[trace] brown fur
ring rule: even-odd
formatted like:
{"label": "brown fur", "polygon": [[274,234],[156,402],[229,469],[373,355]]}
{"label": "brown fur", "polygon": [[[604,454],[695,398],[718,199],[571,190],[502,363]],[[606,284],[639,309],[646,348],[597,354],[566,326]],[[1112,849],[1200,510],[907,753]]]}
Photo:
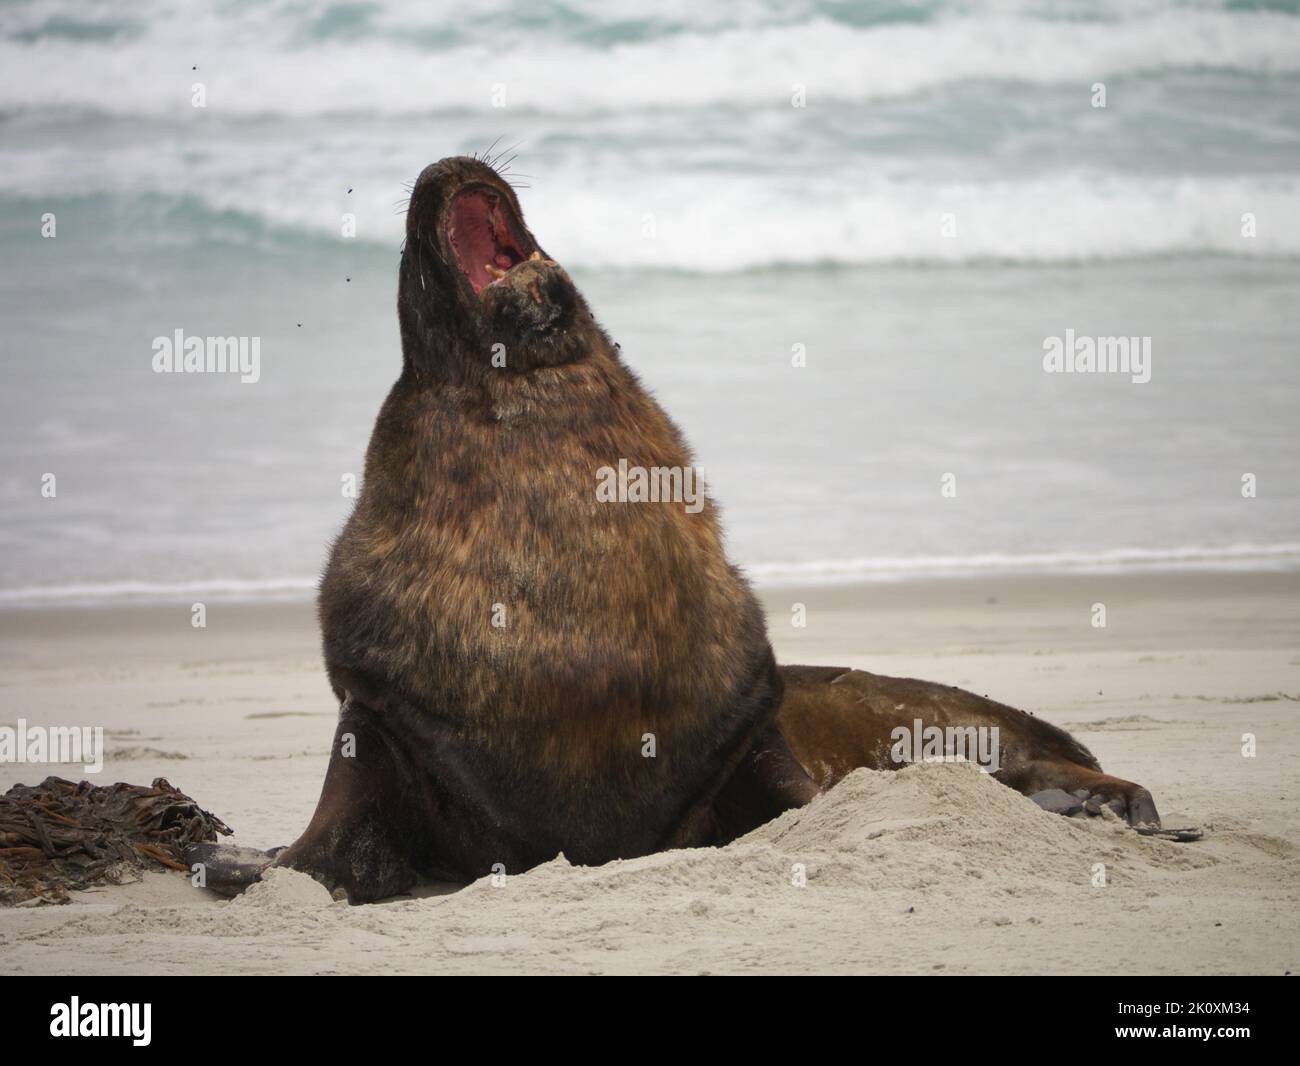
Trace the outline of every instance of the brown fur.
{"label": "brown fur", "polygon": [[[781,690],[759,605],[743,578],[726,560],[713,505],[691,515],[681,503],[601,503],[596,500],[597,470],[603,466],[686,467],[693,461],[679,431],[626,367],[566,276],[554,264],[518,267],[529,285],[552,280],[571,304],[562,336],[509,335],[473,317],[478,301],[437,240],[440,205],[465,182],[489,183],[519,211],[512,194],[486,166],[454,159],[423,175],[415,190],[399,295],[406,366],[380,412],[367,456],[363,492],[331,556],[318,601],[327,668],[341,700],[417,764],[400,771],[417,792],[438,792],[427,771],[443,758],[492,800],[492,827],[477,840],[440,841],[426,874],[478,877],[499,861],[512,870],[564,851],[575,861],[597,863],[691,840],[680,832],[693,809],[707,808],[726,775],[775,717]],[[457,817],[460,794],[430,802],[434,818]],[[507,368],[491,367],[492,343],[506,334]],[[655,734],[656,758],[642,756],[643,734]],[[494,603],[504,605],[507,625],[492,626]],[[309,848],[296,846],[284,861],[295,864]],[[434,290],[440,319],[421,298]],[[355,881],[335,869],[325,880]]]}
{"label": "brown fur", "polygon": [[891,758],[891,732],[920,720],[923,726],[998,729],[1000,753],[995,779],[1027,795],[1048,789],[1085,790],[1103,803],[1110,803],[1131,822],[1160,823],[1150,792],[1138,784],[1104,774],[1093,754],[1064,730],[1013,707],[950,686],[833,667],[790,666],[782,668],[785,695],[777,723],[794,754],[821,788],[830,788],[850,771],[862,767],[880,770],[899,769],[903,764]]}

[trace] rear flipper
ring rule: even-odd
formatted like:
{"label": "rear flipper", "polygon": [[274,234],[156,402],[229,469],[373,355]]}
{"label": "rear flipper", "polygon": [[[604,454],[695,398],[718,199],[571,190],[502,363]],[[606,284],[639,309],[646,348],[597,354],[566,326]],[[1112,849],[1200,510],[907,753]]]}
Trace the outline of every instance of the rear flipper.
{"label": "rear flipper", "polygon": [[[1110,805],[1132,825],[1159,825],[1159,817],[1150,793],[1138,784],[1105,774],[1092,754],[1065,731],[1027,713],[951,686],[833,667],[786,666],[781,669],[786,691],[777,722],[795,756],[824,790],[858,767],[889,771],[906,764],[895,757],[897,730],[931,729],[982,732],[981,739],[996,743],[996,779],[1027,795],[1050,789],[1087,793],[1079,799],[1095,808]],[[920,748],[920,738],[913,737],[913,753]]]}
{"label": "rear flipper", "polygon": [[1148,790],[1133,782],[1115,777],[1064,759],[1051,757],[1031,762],[1000,780],[1030,797],[1044,790],[1058,789],[1075,796],[1089,813],[1100,814],[1103,807],[1109,808],[1131,826],[1147,825],[1159,828],[1160,819],[1154,802]]}

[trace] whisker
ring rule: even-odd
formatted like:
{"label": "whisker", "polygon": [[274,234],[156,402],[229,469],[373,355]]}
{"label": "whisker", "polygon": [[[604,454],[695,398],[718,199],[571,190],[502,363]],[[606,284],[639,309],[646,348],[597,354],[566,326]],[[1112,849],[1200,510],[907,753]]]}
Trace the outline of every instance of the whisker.
{"label": "whisker", "polygon": [[[495,170],[498,162],[508,153],[513,152],[520,147],[523,141],[518,141],[502,150],[487,164]],[[515,157],[511,155],[511,160]]]}

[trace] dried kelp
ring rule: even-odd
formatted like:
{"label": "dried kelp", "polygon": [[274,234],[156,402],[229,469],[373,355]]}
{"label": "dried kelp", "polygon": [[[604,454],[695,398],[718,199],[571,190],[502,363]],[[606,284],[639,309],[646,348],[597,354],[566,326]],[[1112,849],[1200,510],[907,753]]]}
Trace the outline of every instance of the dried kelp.
{"label": "dried kelp", "polygon": [[68,892],[103,883],[119,884],[133,877],[138,870],[164,868],[187,870],[182,860],[185,847],[232,833],[223,822],[160,777],[148,787],[123,783],[101,786],[50,777],[37,786],[16,785],[0,798],[0,905],[69,902]]}

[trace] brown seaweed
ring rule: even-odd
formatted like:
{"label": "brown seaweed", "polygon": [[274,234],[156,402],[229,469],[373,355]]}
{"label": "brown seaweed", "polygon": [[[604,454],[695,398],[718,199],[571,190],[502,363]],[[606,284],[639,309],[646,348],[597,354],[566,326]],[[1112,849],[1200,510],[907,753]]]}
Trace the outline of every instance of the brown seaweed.
{"label": "brown seaweed", "polygon": [[161,777],[149,787],[124,783],[102,786],[50,777],[37,786],[16,785],[0,798],[0,905],[11,905],[69,902],[68,892],[106,883],[121,884],[140,870],[161,868],[186,871],[182,856],[186,847],[232,833],[224,823]]}

